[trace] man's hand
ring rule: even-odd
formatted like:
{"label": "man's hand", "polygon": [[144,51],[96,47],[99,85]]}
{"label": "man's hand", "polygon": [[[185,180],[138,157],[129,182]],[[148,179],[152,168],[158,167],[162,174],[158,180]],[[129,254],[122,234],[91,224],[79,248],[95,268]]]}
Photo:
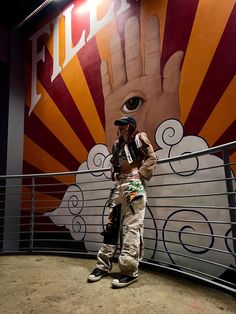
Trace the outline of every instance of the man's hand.
{"label": "man's hand", "polygon": [[118,33],[113,34],[110,41],[111,67],[112,77],[111,79],[107,61],[102,61],[101,66],[101,73],[103,89],[103,93],[105,101],[106,131],[106,136],[108,149],[110,150],[117,131],[113,124],[115,120],[122,116],[131,115],[137,120],[138,129],[146,132],[154,148],[156,148],[155,135],[156,129],[161,122],[170,118],[179,118],[179,93],[180,71],[180,65],[183,55],[183,51],[178,51],[171,56],[164,67],[163,76],[163,82],[160,71],[160,48],[159,21],[156,16],[151,16],[146,24],[145,43],[145,52],[144,59],[142,62],[140,43],[140,35],[138,19],[132,16],[127,22],[125,28],[125,61],[122,53],[120,37]]}

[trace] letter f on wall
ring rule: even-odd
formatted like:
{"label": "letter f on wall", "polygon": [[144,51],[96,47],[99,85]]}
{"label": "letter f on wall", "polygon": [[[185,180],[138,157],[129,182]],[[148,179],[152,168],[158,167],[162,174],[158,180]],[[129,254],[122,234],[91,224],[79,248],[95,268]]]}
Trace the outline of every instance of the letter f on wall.
{"label": "letter f on wall", "polygon": [[37,94],[37,89],[36,91],[37,83],[37,64],[40,60],[45,61],[45,46],[43,46],[42,50],[39,52],[37,52],[37,41],[39,37],[45,33],[50,34],[50,28],[48,23],[46,26],[45,26],[32,36],[30,39],[32,42],[32,65],[31,84],[31,104],[29,112],[29,117],[40,98],[41,98],[41,94]]}

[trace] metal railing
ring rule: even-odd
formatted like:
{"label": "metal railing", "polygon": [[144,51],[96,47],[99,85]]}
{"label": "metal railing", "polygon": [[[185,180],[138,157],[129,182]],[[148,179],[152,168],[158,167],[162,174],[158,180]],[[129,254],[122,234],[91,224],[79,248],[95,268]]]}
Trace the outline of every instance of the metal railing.
{"label": "metal railing", "polygon": [[[159,159],[154,177],[147,184],[148,202],[146,208],[144,240],[145,255],[141,265],[149,266],[166,269],[205,281],[234,293],[236,289],[236,217],[235,194],[235,177],[233,171],[236,164],[235,152],[236,148],[236,141],[227,144],[196,152],[165,159]],[[34,252],[73,254],[81,256],[95,256],[103,240],[101,233],[104,229],[108,213],[107,202],[109,191],[113,184],[109,177],[110,173],[109,168],[93,169],[62,173],[56,173],[0,176],[0,248],[2,254],[25,253],[36,253]]]}

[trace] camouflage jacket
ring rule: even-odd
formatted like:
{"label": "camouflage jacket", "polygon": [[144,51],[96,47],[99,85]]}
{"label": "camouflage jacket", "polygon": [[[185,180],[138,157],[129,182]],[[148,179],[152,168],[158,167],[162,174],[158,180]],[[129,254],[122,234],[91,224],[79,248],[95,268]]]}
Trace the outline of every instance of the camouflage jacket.
{"label": "camouflage jacket", "polygon": [[129,142],[127,144],[123,142],[120,138],[115,141],[112,148],[112,152],[111,163],[113,164],[114,172],[117,172],[121,174],[128,173],[137,168],[140,175],[146,179],[146,180],[150,180],[153,174],[156,167],[157,158],[152,146],[145,132],[136,132]]}

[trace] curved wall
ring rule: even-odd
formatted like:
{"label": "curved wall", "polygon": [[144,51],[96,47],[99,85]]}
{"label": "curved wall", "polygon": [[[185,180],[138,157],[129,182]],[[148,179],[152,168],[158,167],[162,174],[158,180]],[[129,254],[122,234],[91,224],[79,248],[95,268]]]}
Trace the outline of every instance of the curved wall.
{"label": "curved wall", "polygon": [[[52,17],[50,21],[32,31],[28,40],[26,67],[26,82],[23,173],[40,173],[82,170],[86,168],[91,169],[101,162],[99,155],[109,156],[111,143],[116,134],[113,121],[122,115],[133,115],[137,120],[139,129],[148,133],[159,158],[166,158],[188,152],[196,151],[235,140],[236,128],[235,120],[236,114],[235,100],[236,86],[235,76],[236,64],[236,5],[234,0],[211,1],[207,0],[143,1],[110,0],[96,1],[72,1],[60,15]],[[53,187],[41,185],[36,186],[36,193],[42,193],[46,206],[35,207],[36,222],[43,215],[60,207],[69,189],[81,179],[72,175],[68,177],[50,177],[46,184],[60,184],[60,194]],[[192,195],[192,187],[187,183],[192,180],[218,180],[223,173],[215,171],[196,172],[200,164],[188,163],[168,166],[171,174],[160,183],[184,183],[184,195]],[[165,206],[185,205],[197,206],[228,206],[228,199],[224,196],[190,199],[184,204],[179,200],[169,198]],[[163,205],[166,189],[156,188],[149,193],[151,206]],[[201,196],[206,188],[208,193],[225,192],[225,182],[215,184],[198,185],[197,190]],[[201,160],[201,167],[208,169],[222,163],[222,154]],[[160,208],[157,212],[162,218],[172,217],[173,211],[167,212]],[[186,216],[191,220],[198,214],[193,211],[177,213]],[[181,184],[175,189],[168,188],[171,196],[182,191]],[[235,161],[236,153],[234,148],[229,157],[231,162]],[[161,166],[157,168],[157,176],[167,170]],[[157,204],[152,198],[152,193],[160,197]],[[62,222],[56,226],[61,230],[66,223]],[[23,190],[26,194],[31,191],[26,185]],[[22,209],[22,215],[28,215],[27,209]],[[220,228],[219,234],[230,234]],[[229,213],[223,215],[222,219],[229,219]],[[135,97],[137,101],[132,104],[129,100]],[[109,161],[106,157],[105,166],[109,166]],[[185,175],[180,175],[181,171],[185,171]]]}

